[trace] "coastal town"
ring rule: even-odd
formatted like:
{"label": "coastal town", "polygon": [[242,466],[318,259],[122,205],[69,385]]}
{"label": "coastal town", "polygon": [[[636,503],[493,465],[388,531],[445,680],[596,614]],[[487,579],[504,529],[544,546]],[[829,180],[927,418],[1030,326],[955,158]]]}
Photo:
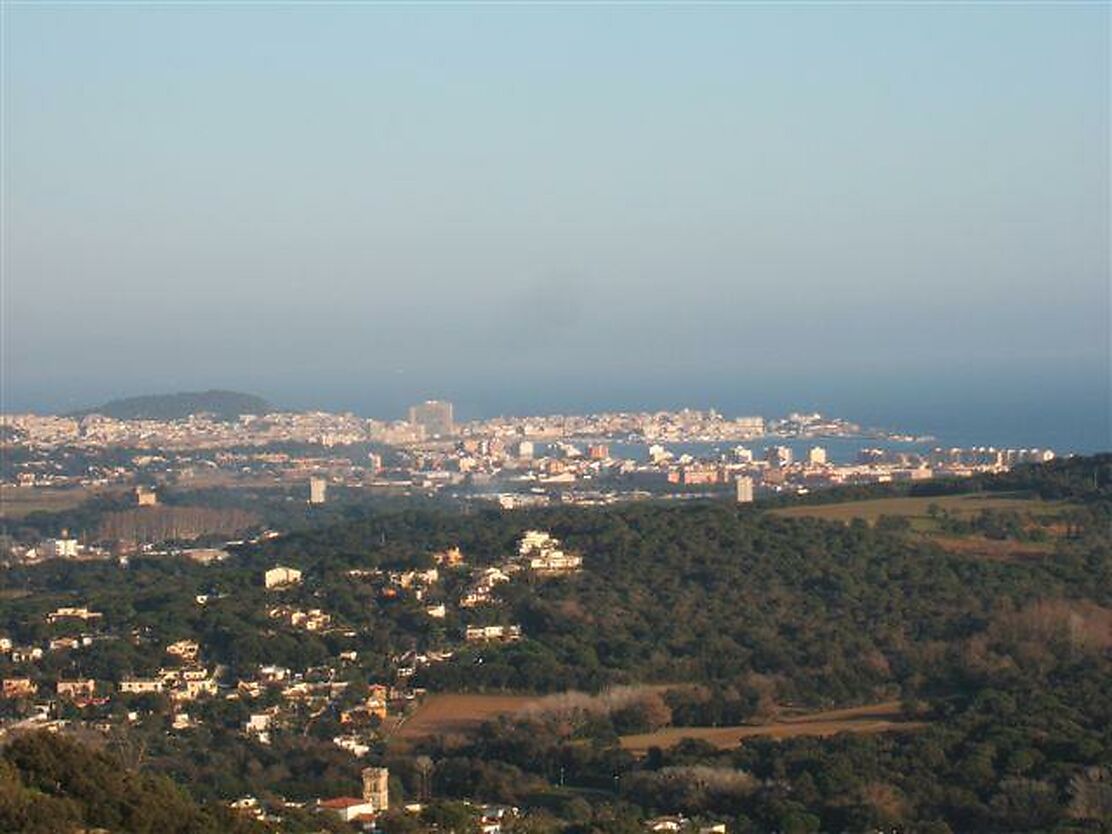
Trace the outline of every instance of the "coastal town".
{"label": "coastal town", "polygon": [[406,419],[386,422],[349,414],[281,412],[224,419],[196,413],[173,420],[117,419],[94,413],[79,417],[3,415],[0,431],[5,452],[2,475],[5,503],[11,509],[36,498],[136,488],[136,506],[157,502],[157,489],[198,490],[209,488],[308,488],[307,500],[321,504],[338,490],[367,495],[437,495],[513,506],[551,502],[606,503],[664,493],[678,496],[737,491],[738,497],[802,493],[831,486],[966,476],[1054,458],[1047,449],[941,448],[929,437],[864,428],[849,421],[813,413],[792,413],[773,420],[758,416],[726,417],[713,410],[496,418],[456,423],[451,402],[429,401],[412,406]]}

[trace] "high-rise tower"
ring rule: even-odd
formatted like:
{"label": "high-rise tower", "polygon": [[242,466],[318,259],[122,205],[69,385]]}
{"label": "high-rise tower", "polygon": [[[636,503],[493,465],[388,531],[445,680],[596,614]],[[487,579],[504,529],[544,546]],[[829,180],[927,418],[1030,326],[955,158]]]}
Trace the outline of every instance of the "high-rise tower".
{"label": "high-rise tower", "polygon": [[409,410],[409,422],[423,427],[429,437],[446,437],[451,435],[454,430],[452,403],[444,401],[430,400],[417,405],[411,406]]}
{"label": "high-rise tower", "polygon": [[751,503],[754,499],[754,485],[752,477],[742,476],[737,478],[736,483],[736,499],[738,503]]}

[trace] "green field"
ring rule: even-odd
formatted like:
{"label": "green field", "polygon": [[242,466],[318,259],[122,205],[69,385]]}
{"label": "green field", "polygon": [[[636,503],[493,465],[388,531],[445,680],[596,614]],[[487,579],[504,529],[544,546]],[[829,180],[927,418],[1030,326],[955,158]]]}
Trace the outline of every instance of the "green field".
{"label": "green field", "polygon": [[1064,506],[1062,502],[1051,502],[1005,493],[992,494],[971,493],[965,494],[924,497],[906,497],[884,498],[819,505],[798,506],[769,510],[771,514],[787,517],[806,517],[847,522],[853,519],[861,519],[873,524],[882,516],[901,516],[909,519],[914,529],[928,530],[935,527],[928,510],[933,505],[957,517],[971,517],[984,510],[1013,511],[1051,518]]}
{"label": "green field", "polygon": [[63,489],[54,488],[1,486],[0,491],[0,518],[9,519],[21,518],[35,511],[57,512],[75,508],[96,493],[92,490],[80,487]]}
{"label": "green field", "polygon": [[[1017,494],[999,493],[972,493],[946,496],[883,498],[808,506],[799,506],[770,510],[771,514],[792,518],[815,518],[846,523],[857,518],[874,525],[881,517],[901,517],[908,520],[910,532],[919,540],[932,542],[949,553],[981,559],[1010,561],[1044,557],[1055,552],[1056,543],[1067,527],[1059,520],[1068,503],[1059,501],[1046,501]],[[989,538],[979,532],[957,535],[948,531],[938,518],[931,516],[932,506],[952,519],[968,521],[984,511],[1013,512],[1026,519],[1025,527],[1032,530],[1040,527],[1043,534],[1039,540],[1021,540],[1014,537]]]}

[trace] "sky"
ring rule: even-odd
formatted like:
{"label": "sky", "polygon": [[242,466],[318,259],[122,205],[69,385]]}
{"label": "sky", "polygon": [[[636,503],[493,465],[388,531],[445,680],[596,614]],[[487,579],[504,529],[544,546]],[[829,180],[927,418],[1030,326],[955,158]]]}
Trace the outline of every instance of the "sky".
{"label": "sky", "polygon": [[70,409],[116,396],[221,387],[259,393],[284,406],[336,408],[395,418],[412,398],[451,397],[464,414],[694,405],[744,413],[793,403],[858,415],[993,423],[1018,412],[1109,448],[1109,229],[1110,8],[1107,4],[831,5],[60,4],[7,4],[3,7],[3,409]]}

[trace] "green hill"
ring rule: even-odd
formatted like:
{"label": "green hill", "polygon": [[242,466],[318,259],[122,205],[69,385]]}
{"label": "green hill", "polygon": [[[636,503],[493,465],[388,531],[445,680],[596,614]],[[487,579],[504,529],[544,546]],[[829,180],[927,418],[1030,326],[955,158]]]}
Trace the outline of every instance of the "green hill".
{"label": "green hill", "polygon": [[259,826],[220,807],[201,807],[165,776],[143,773],[122,767],[119,761],[105,752],[97,751],[66,738],[46,733],[31,733],[17,737],[6,745],[0,758],[0,830],[33,834],[59,834],[97,829],[113,832],[174,832],[178,834],[217,834],[222,831],[243,834],[264,830]]}
{"label": "green hill", "polygon": [[232,391],[210,390],[202,392],[183,392],[171,394],[141,396],[114,400],[99,406],[74,413],[70,416],[80,417],[90,414],[100,414],[117,419],[154,419],[165,420],[182,418],[193,414],[210,413],[221,419],[233,419],[243,414],[265,414],[276,410],[274,406],[261,397]]}

